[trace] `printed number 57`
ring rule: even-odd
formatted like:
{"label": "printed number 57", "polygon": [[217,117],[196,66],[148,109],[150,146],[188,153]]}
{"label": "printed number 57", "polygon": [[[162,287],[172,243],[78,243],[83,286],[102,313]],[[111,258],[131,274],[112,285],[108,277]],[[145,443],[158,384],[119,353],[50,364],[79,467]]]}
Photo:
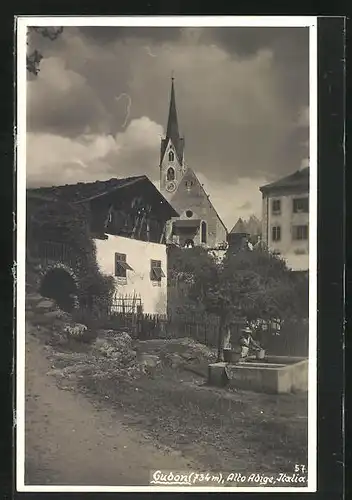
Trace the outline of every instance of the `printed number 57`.
{"label": "printed number 57", "polygon": [[299,464],[295,464],[294,472],[297,473],[302,472],[303,474],[306,470],[306,469],[305,465]]}

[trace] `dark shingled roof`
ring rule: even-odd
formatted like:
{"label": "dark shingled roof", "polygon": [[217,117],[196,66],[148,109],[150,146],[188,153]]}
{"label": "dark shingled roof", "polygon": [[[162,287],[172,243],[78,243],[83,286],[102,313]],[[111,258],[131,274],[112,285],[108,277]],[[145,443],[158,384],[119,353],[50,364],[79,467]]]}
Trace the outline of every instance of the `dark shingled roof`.
{"label": "dark shingled roof", "polygon": [[247,234],[247,230],[245,225],[242,219],[240,217],[230,232],[230,234]]}
{"label": "dark shingled roof", "polygon": [[270,191],[272,189],[291,187],[305,187],[309,188],[309,167],[306,167],[278,180],[263,186],[259,188],[262,192],[266,191]]}
{"label": "dark shingled roof", "polygon": [[119,179],[115,177],[105,181],[98,181],[87,183],[80,182],[75,184],[68,184],[59,186],[43,187],[31,189],[27,189],[27,196],[45,197],[48,201],[50,199],[52,200],[74,202],[85,202],[112,192],[118,189],[125,187],[143,180],[149,180],[145,175]]}
{"label": "dark shingled roof", "polygon": [[36,192],[30,189],[27,189],[27,194],[26,192],[27,200],[32,200],[40,202],[53,202],[55,201],[52,196],[46,196]]}
{"label": "dark shingled roof", "polygon": [[104,181],[98,181],[87,183],[66,184],[61,186],[43,187],[31,189],[27,189],[27,199],[58,202],[72,204],[90,202],[90,201],[104,196],[129,186],[141,183],[139,188],[143,190],[146,189],[148,193],[152,195],[158,201],[162,204],[163,209],[168,216],[173,217],[180,215],[164,197],[147,176],[143,175],[119,179],[114,178]]}

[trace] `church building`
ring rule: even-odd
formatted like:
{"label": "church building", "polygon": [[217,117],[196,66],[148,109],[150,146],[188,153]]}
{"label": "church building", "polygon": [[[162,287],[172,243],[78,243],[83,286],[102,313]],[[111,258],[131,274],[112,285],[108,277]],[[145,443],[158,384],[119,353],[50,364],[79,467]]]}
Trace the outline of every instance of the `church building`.
{"label": "church building", "polygon": [[174,79],[172,78],[169,112],[166,135],[161,141],[160,162],[160,190],[162,194],[179,215],[169,221],[167,232],[167,242],[177,244],[183,247],[202,246],[215,249],[226,245],[227,235],[227,229],[218,214],[192,168],[186,165],[184,157],[185,142],[179,131],[175,94]]}

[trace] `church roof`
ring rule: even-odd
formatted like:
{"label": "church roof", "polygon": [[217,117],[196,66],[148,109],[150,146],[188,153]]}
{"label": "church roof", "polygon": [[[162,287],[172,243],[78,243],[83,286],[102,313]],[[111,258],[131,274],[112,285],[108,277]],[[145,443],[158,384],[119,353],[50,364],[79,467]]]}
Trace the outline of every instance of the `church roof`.
{"label": "church roof", "polygon": [[247,229],[244,222],[243,221],[240,217],[230,232],[230,234],[247,234]]}
{"label": "church roof", "polygon": [[[217,218],[223,227],[227,236],[228,232],[226,227],[219,214],[215,208],[208,194],[205,190],[203,185],[202,185],[194,171],[191,167],[187,166],[186,171],[183,177],[183,180],[188,177],[191,181],[192,179],[196,182],[204,196],[214,212]],[[170,203],[175,209],[175,210],[180,212],[183,210],[182,206],[178,206],[175,197],[177,195],[178,189],[172,199],[171,197]],[[178,190],[182,184],[180,182]]]}
{"label": "church roof", "polygon": [[184,143],[184,139],[180,137],[177,114],[175,93],[174,82],[174,78],[172,78],[170,99],[168,119],[167,126],[166,137],[161,142],[161,162],[162,160],[169,140],[171,140],[173,145],[174,145],[179,162],[182,163],[183,161]]}
{"label": "church roof", "polygon": [[302,188],[309,188],[309,167],[305,167],[305,168],[298,170],[295,172],[278,180],[260,187],[260,191],[265,192],[279,188],[293,187]]}

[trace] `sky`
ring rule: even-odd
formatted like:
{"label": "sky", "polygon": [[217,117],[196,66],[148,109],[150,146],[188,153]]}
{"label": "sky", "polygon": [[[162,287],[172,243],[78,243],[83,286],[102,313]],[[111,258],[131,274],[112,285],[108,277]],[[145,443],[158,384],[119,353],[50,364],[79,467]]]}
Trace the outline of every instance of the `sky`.
{"label": "sky", "polygon": [[195,171],[229,230],[240,217],[247,218],[252,214],[261,217],[261,196],[259,186],[291,173],[308,164],[309,136],[309,28],[218,28],[65,27],[61,36],[53,41],[33,33],[29,41],[29,50],[37,48],[44,56],[37,76],[27,75],[27,186],[32,187],[91,181],[145,174],[157,185],[159,180],[160,140],[166,129],[172,73],[175,79],[176,100],[180,130],[185,139],[185,162]]}

